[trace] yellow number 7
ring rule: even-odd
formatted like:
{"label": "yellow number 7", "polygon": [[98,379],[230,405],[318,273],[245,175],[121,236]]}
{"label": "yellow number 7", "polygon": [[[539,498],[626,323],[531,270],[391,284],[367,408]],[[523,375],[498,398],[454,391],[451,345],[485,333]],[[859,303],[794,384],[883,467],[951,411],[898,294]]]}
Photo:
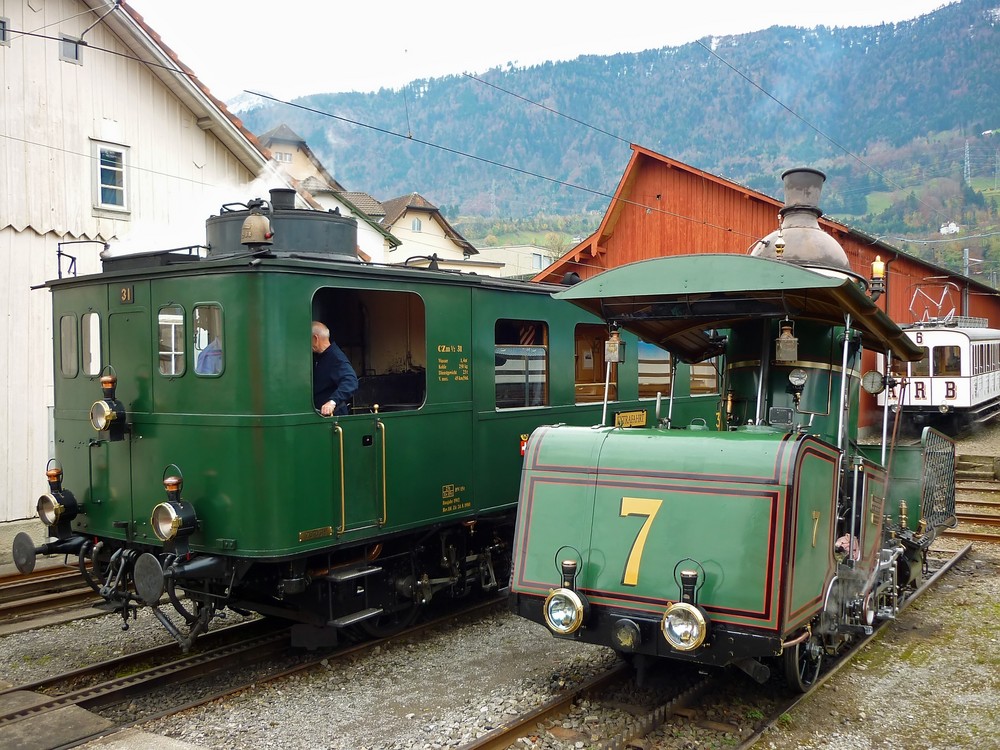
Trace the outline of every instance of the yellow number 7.
{"label": "yellow number 7", "polygon": [[622,582],[623,585],[636,586],[638,582],[639,571],[644,547],[653,521],[662,504],[662,500],[643,498],[623,497],[621,503],[620,516],[646,516],[646,519],[638,533],[628,557]]}

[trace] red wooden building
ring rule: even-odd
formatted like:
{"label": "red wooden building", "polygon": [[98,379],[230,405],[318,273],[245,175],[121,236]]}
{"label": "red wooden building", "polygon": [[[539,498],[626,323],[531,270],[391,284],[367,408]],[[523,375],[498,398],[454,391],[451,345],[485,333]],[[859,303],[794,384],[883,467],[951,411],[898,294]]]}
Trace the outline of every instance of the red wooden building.
{"label": "red wooden building", "polygon": [[[748,254],[755,242],[778,228],[778,212],[783,202],[633,144],[633,154],[598,230],[537,276],[535,280],[560,281],[566,273],[574,272],[584,279],[616,266],[659,256],[699,253],[729,253]],[[877,254],[886,264],[886,290],[877,303],[896,321],[904,325],[926,317],[939,317],[949,313],[985,318],[994,326],[1000,325],[1000,294],[996,289],[911,256],[896,247],[829,219],[819,218],[819,225],[842,245],[854,271],[867,279]],[[874,400],[866,396],[863,403],[862,424],[875,423]],[[875,366],[873,357],[864,369]]]}

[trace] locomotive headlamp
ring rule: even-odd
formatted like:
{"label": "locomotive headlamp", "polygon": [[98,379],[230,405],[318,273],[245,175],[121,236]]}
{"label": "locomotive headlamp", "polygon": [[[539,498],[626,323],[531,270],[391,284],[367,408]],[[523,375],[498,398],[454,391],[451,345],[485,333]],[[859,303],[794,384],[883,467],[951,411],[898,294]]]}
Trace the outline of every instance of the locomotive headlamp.
{"label": "locomotive headlamp", "polygon": [[168,501],[156,505],[153,509],[150,522],[153,531],[160,540],[165,542],[172,540],[176,537],[187,537],[195,530],[197,523],[196,515],[193,508],[189,503]]}
{"label": "locomotive headlamp", "polygon": [[72,493],[64,491],[55,493],[46,493],[40,496],[37,502],[36,509],[40,520],[48,527],[52,527],[62,522],[67,522],[75,518],[79,510],[78,504]]}
{"label": "locomotive headlamp", "polygon": [[695,605],[684,602],[677,602],[669,607],[666,611],[661,622],[661,629],[666,640],[675,649],[681,651],[691,651],[701,646],[705,641],[708,631],[708,621],[701,609]]}
{"label": "locomotive headlamp", "polygon": [[155,535],[163,542],[168,542],[175,539],[182,540],[191,535],[197,528],[197,517],[192,505],[183,501],[179,495],[184,482],[180,477],[172,475],[163,478],[163,485],[167,493],[168,500],[157,505],[153,509],[150,520],[150,525]]}
{"label": "locomotive headlamp", "polygon": [[571,589],[559,588],[551,592],[544,602],[543,611],[546,624],[557,635],[569,635],[578,630],[584,621],[589,608],[589,604],[584,596]]}
{"label": "locomotive headlamp", "polygon": [[80,510],[80,506],[72,492],[63,489],[61,484],[63,473],[61,469],[53,466],[50,460],[49,468],[45,471],[50,490],[38,498],[36,509],[39,518],[43,524],[51,529],[50,533],[63,539],[71,533],[69,522],[77,516]]}
{"label": "locomotive headlamp", "polygon": [[127,415],[124,405],[115,396],[117,381],[115,374],[106,374],[101,376],[100,380],[104,398],[95,402],[90,409],[90,423],[95,430],[104,434],[110,441],[116,441],[124,439]]}

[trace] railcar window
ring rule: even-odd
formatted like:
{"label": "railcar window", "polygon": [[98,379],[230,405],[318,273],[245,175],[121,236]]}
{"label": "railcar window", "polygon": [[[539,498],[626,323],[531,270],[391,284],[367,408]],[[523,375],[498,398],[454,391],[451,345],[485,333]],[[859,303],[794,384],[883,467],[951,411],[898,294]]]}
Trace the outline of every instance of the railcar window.
{"label": "railcar window", "polygon": [[690,365],[690,394],[693,396],[715,394],[719,393],[719,376],[714,359],[708,361]]}
{"label": "railcar window", "polygon": [[666,396],[670,393],[671,375],[671,362],[670,353],[655,345],[641,340],[638,345],[638,385],[640,398],[654,398],[658,392]]}
{"label": "railcar window", "polygon": [[204,304],[194,306],[193,313],[195,372],[199,375],[218,375],[222,373],[224,364],[224,355],[222,313],[221,306],[214,304]]}
{"label": "railcar window", "polygon": [[82,315],[82,341],[83,371],[85,375],[92,376],[100,375],[101,369],[101,344],[100,315],[94,311]]}
{"label": "railcar window", "polygon": [[919,347],[923,354],[920,360],[910,363],[910,374],[914,377],[926,377],[930,375],[929,364],[930,360],[928,347]]}
{"label": "railcar window", "polygon": [[184,310],[179,306],[165,306],[159,310],[158,318],[159,338],[158,354],[160,374],[168,376],[179,376],[184,373],[186,364],[185,359]]}
{"label": "railcar window", "polygon": [[60,316],[59,326],[60,336],[60,369],[63,376],[70,378],[75,377],[78,372],[78,349],[76,323],[75,316],[69,315]]}
{"label": "railcar window", "polygon": [[501,319],[496,322],[495,329],[495,387],[496,409],[544,406],[548,404],[548,325],[541,321]]}
{"label": "railcar window", "polygon": [[[604,385],[606,374],[605,343],[608,339],[608,328],[601,324],[577,324],[575,331],[575,403],[584,403],[601,402],[604,398]],[[618,363],[612,363],[608,395],[610,400],[617,400]]]}
{"label": "railcar window", "polygon": [[934,347],[933,352],[933,372],[934,376],[959,376],[961,373],[961,351],[959,346],[955,345],[951,346],[942,346]]}

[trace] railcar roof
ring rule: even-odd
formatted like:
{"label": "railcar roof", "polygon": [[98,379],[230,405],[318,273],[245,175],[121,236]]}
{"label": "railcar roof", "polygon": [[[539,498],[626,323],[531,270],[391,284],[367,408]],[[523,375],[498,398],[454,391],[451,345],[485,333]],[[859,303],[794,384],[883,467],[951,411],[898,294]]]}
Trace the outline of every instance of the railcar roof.
{"label": "railcar roof", "polygon": [[841,275],[829,275],[782,261],[734,254],[696,254],[657,258],[617,267],[554,295],[558,298],[570,301],[664,348],[686,362],[699,362],[720,352],[721,346],[712,332],[752,318],[777,318],[808,319],[832,325],[844,325],[846,312],[852,316],[852,326],[861,331],[865,347],[881,351],[890,350],[894,357],[908,361],[919,360],[922,354],[901,328],[873,303],[857,283]]}

